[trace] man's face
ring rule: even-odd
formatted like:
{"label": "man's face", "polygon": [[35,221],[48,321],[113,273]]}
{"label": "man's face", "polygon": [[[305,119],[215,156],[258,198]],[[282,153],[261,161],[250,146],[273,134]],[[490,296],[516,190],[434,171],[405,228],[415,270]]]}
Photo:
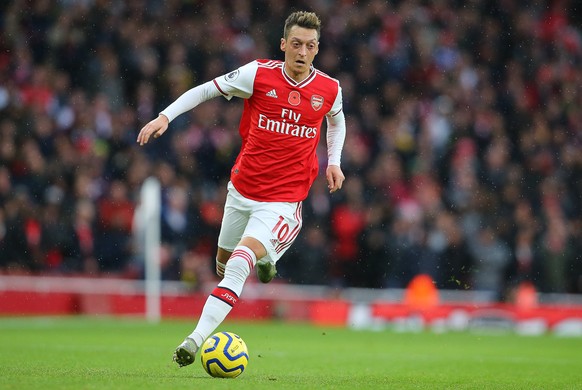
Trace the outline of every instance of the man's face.
{"label": "man's face", "polygon": [[282,38],[280,48],[285,54],[285,69],[290,76],[297,81],[304,79],[309,73],[310,67],[318,51],[317,31],[313,29],[308,29],[297,26],[293,26],[290,31],[287,39]]}

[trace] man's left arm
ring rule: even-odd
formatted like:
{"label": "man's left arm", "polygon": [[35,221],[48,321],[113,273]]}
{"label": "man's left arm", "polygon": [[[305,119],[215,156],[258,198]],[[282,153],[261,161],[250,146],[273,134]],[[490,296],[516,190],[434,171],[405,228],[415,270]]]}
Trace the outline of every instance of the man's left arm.
{"label": "man's left arm", "polygon": [[326,115],[327,123],[327,134],[326,134],[328,158],[328,166],[326,172],[326,177],[330,194],[340,189],[341,189],[345,177],[341,169],[341,156],[345,139],[346,133],[345,117],[341,105],[341,89],[334,105],[335,110],[331,109],[335,114]]}

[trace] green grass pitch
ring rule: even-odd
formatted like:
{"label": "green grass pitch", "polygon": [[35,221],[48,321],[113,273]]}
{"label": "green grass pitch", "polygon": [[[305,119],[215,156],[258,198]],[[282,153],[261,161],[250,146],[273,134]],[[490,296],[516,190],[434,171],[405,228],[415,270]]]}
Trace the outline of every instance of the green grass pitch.
{"label": "green grass pitch", "polygon": [[193,323],[180,320],[152,324],[134,319],[70,317],[66,318],[0,318],[0,389],[237,389],[484,389],[582,389],[582,338],[531,337],[506,334],[442,333],[398,333],[390,330],[378,331],[363,331],[274,322],[226,322],[217,329],[235,332],[245,340],[249,349],[250,361],[246,371],[236,379],[218,379],[207,376],[198,359],[193,365],[179,369],[171,360],[173,349],[193,329]]}

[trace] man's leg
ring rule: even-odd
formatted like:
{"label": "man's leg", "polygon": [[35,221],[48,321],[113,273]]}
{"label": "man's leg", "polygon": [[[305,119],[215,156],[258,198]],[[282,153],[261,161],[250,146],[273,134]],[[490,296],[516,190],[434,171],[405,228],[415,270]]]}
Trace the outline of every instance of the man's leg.
{"label": "man's leg", "polygon": [[[260,209],[253,213],[250,218],[249,225],[252,228],[248,228],[244,231],[260,238],[264,245],[269,246],[268,252],[268,256],[258,259],[256,264],[257,276],[261,283],[269,283],[277,274],[276,263],[281,256],[288,250],[295,240],[301,229],[302,223],[302,202],[291,203],[283,202],[277,202],[267,206],[263,205]],[[261,223],[252,223],[257,220]],[[268,230],[264,230],[265,224]]]}
{"label": "man's leg", "polygon": [[238,300],[245,282],[256,263],[258,256],[263,257],[266,253],[264,247],[256,240],[250,237],[245,237],[235,249],[226,264],[223,279],[208,297],[197,325],[194,330],[175,351],[173,360],[181,367],[193,363],[197,351],[202,344],[224,320]]}
{"label": "man's leg", "polygon": [[[260,282],[264,283],[268,283],[275,277],[277,272],[275,264],[265,258],[256,261],[256,265],[257,275]],[[218,251],[215,262],[216,262],[216,273],[220,278],[224,277],[224,273],[227,262],[231,255],[231,253],[219,247]]]}
{"label": "man's leg", "polygon": [[227,261],[231,257],[232,253],[233,252],[231,252],[219,247],[217,251],[216,260],[216,273],[220,278],[224,278],[224,273]]}

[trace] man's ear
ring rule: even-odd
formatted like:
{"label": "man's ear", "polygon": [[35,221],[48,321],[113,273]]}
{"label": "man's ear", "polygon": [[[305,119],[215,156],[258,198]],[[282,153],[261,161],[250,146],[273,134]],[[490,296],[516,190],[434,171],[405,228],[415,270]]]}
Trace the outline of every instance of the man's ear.
{"label": "man's ear", "polygon": [[286,50],[286,41],[283,37],[282,39],[281,37],[280,46],[281,51],[285,52]]}

